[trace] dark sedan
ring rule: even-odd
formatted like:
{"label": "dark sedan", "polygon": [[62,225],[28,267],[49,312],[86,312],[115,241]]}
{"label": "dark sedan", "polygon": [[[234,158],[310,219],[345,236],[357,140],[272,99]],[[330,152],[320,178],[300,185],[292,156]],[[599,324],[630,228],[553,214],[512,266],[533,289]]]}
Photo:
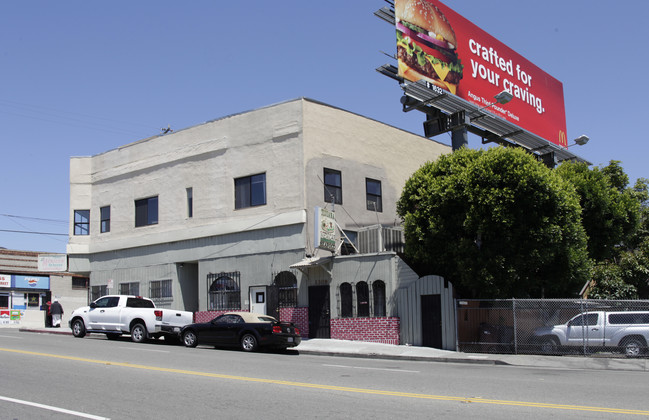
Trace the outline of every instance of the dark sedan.
{"label": "dark sedan", "polygon": [[273,317],[267,315],[247,312],[230,312],[219,316],[209,322],[189,324],[182,328],[181,335],[183,344],[188,347],[195,347],[199,344],[212,345],[218,347],[239,347],[245,351],[254,351],[261,347],[279,349],[284,349],[297,346],[301,341],[300,333],[293,323],[279,321]]}

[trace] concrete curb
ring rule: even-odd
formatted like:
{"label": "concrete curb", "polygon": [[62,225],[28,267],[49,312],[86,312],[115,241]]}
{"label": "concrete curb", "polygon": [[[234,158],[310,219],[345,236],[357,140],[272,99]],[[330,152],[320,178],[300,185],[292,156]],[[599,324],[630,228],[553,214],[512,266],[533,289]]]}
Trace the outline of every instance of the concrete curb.
{"label": "concrete curb", "polygon": [[328,351],[306,350],[295,349],[301,354],[338,357],[357,358],[365,358],[389,360],[398,360],[421,361],[435,362],[452,363],[462,363],[488,365],[510,365],[509,363],[496,359],[484,359],[457,357],[459,358],[437,357],[415,356],[403,355],[390,355],[374,353],[365,353],[361,354],[357,353],[333,352]]}
{"label": "concrete curb", "polygon": [[20,333],[21,332],[44,333],[51,334],[68,335],[72,335],[72,332],[66,328],[47,328],[43,329],[27,328],[19,328]]}

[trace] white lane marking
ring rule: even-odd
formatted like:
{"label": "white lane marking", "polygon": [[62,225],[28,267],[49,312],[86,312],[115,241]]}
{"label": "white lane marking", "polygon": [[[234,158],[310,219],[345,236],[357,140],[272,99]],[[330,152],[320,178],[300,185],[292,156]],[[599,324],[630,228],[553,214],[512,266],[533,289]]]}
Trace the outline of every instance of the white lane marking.
{"label": "white lane marking", "polygon": [[329,367],[333,367],[351,369],[373,370],[386,371],[396,372],[411,373],[420,373],[420,371],[408,370],[388,368],[382,368],[366,367],[354,366],[338,365],[324,364],[323,366]]}
{"label": "white lane marking", "polygon": [[143,348],[127,347],[118,347],[120,348],[129,350],[142,351],[156,352],[165,353],[169,353],[169,351],[161,350],[147,349]]}
{"label": "white lane marking", "polygon": [[0,335],[0,337],[5,338],[12,338],[17,339],[21,339],[24,337],[10,336],[4,335]]}
{"label": "white lane marking", "polygon": [[28,401],[22,400],[1,396],[0,395],[0,400],[2,400],[14,403],[21,404],[34,407],[43,409],[53,411],[85,418],[99,420],[110,420],[107,417],[97,416],[85,413],[69,410],[61,408]]}

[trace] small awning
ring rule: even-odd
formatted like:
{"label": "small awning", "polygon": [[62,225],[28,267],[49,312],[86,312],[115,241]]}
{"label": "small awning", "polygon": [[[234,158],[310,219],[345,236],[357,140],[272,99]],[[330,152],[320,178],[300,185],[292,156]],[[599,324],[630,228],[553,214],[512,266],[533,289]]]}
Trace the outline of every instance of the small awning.
{"label": "small awning", "polygon": [[320,267],[325,270],[330,276],[333,263],[333,256],[328,257],[309,257],[302,260],[294,264],[290,265],[290,268],[296,268],[304,272],[310,268]]}

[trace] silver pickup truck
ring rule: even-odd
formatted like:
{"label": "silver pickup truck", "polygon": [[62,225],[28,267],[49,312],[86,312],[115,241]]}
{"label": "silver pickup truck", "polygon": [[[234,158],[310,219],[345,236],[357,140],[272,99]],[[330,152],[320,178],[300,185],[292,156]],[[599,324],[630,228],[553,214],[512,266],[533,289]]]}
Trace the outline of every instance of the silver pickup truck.
{"label": "silver pickup truck", "polygon": [[594,311],[580,314],[574,317],[564,324],[537,328],[533,333],[541,347],[541,351],[545,353],[557,353],[561,347],[568,348],[577,348],[616,351],[622,352],[629,357],[637,357],[646,352],[649,339],[649,311],[621,311],[617,312],[605,311]]}
{"label": "silver pickup truck", "polygon": [[88,333],[104,333],[110,339],[116,338],[123,334],[130,334],[133,342],[141,342],[149,338],[157,338],[163,336],[178,340],[178,335],[182,327],[193,322],[193,312],[156,308],[152,300],[138,296],[118,295],[106,295],[93,302],[88,306],[79,308],[71,312],[69,324],[75,337],[83,337]]}

